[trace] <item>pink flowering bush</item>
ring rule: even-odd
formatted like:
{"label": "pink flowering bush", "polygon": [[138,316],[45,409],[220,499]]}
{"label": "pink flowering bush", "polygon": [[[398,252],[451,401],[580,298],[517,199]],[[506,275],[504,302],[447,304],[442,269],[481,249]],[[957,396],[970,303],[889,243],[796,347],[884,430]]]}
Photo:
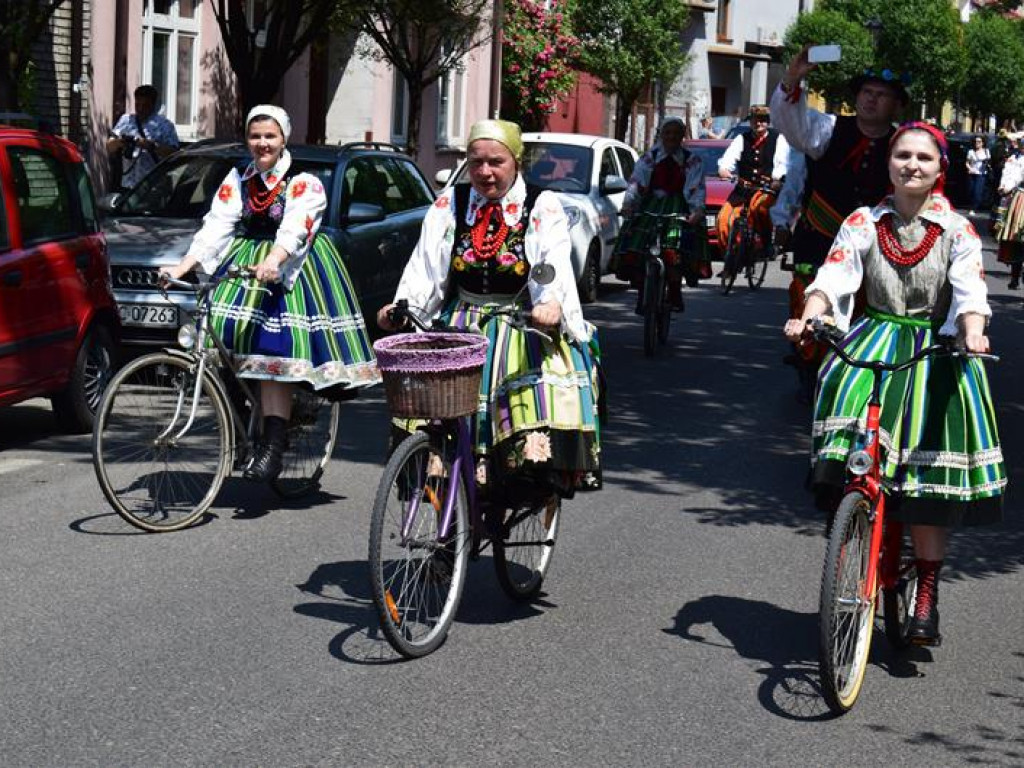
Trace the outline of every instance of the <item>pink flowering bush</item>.
{"label": "pink flowering bush", "polygon": [[526,131],[544,130],[548,114],[554,112],[559,101],[567,95],[575,83],[576,73],[572,67],[571,52],[577,48],[579,41],[571,33],[569,22],[571,0],[551,0],[546,9],[544,3],[531,0],[506,0],[503,30],[502,65],[502,116],[518,123]]}

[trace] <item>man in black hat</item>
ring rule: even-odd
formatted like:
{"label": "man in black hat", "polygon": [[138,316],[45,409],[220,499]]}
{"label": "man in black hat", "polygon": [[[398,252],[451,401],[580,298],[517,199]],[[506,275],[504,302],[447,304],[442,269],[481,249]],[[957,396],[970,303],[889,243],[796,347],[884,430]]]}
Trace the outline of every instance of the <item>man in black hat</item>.
{"label": "man in black hat", "polygon": [[[878,204],[888,191],[887,150],[899,115],[909,102],[906,86],[907,78],[885,68],[871,69],[852,79],[850,85],[855,107],[855,115],[841,116],[822,113],[807,106],[801,82],[816,65],[809,62],[807,45],[790,63],[786,73],[771,99],[773,122],[792,147],[806,154],[807,173],[800,218],[793,233],[794,275],[790,288],[790,312],[802,312],[803,290],[813,279],[814,272],[823,262],[844,219],[858,207]],[[817,362],[815,351],[804,349],[796,361],[805,397],[812,391]]]}

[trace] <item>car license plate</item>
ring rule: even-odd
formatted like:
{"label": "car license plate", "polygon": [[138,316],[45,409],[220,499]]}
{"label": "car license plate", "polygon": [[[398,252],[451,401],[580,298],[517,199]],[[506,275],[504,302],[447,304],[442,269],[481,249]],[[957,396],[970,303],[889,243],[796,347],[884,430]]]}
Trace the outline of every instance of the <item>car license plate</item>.
{"label": "car license plate", "polygon": [[133,326],[160,327],[174,328],[178,327],[178,308],[174,306],[142,304],[122,304],[118,306],[122,324]]}
{"label": "car license plate", "polygon": [[717,217],[713,214],[706,214],[706,227],[711,228],[715,228],[716,226]]}

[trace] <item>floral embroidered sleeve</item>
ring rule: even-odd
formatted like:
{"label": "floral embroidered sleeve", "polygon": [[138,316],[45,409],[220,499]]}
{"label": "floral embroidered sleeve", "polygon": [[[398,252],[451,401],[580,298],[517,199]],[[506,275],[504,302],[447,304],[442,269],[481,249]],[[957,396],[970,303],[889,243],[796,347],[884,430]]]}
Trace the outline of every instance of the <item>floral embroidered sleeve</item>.
{"label": "floral embroidered sleeve", "polygon": [[691,213],[696,213],[704,210],[706,201],[706,188],[704,164],[702,158],[695,153],[689,153],[685,168],[684,195],[688,206]]}
{"label": "floral embroidered sleeve", "polygon": [[649,187],[654,165],[654,159],[648,150],[635,164],[624,199],[623,205],[628,209],[635,208]]}
{"label": "floral embroidered sleeve", "polygon": [[240,179],[237,169],[232,169],[221,184],[212,202],[210,210],[204,218],[202,227],[194,237],[188,253],[197,258],[204,271],[210,275],[215,271],[234,235],[235,227],[241,216],[242,209]]}
{"label": "floral embroidered sleeve", "polygon": [[525,245],[527,259],[531,266],[539,264],[548,264],[555,268],[555,279],[545,286],[530,280],[529,288],[533,305],[554,301],[560,304],[563,316],[563,327],[576,341],[587,341],[590,337],[590,330],[584,321],[579,299],[571,257],[571,242],[567,220],[560,202],[554,193],[546,191],[538,195],[531,212]]}
{"label": "floral embroidered sleeve", "polygon": [[953,234],[948,275],[952,289],[952,300],[948,315],[940,331],[944,335],[955,335],[957,330],[956,321],[958,317],[966,313],[975,313],[989,318],[992,313],[987,300],[987,288],[984,278],[982,256],[982,243],[973,225],[968,221],[964,221],[961,227]]}
{"label": "floral embroidered sleeve", "polygon": [[[322,184],[316,176],[308,173],[301,173],[292,178],[285,192],[285,211],[275,239],[275,245],[284,249],[290,255],[284,265],[286,273],[296,275],[309,251],[327,205],[326,193]],[[291,283],[286,277],[284,282]]]}
{"label": "floral embroidered sleeve", "polygon": [[863,257],[871,249],[875,236],[874,220],[871,215],[871,209],[865,207],[856,210],[844,221],[823,264],[819,269],[815,279],[805,290],[805,296],[817,291],[827,298],[837,325],[843,331],[848,331],[853,310],[854,299],[863,279]]}
{"label": "floral embroidered sleeve", "polygon": [[419,239],[407,263],[395,295],[395,300],[406,299],[412,307],[420,309],[429,319],[435,317],[441,309],[447,288],[451,253],[454,240],[455,226],[452,197],[454,192],[449,188],[433,204],[424,218]]}

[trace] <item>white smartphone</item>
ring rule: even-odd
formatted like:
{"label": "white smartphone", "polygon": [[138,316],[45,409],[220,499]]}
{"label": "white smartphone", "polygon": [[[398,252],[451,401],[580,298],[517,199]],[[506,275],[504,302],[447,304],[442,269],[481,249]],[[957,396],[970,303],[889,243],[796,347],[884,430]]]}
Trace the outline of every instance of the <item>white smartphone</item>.
{"label": "white smartphone", "polygon": [[831,44],[829,45],[823,45],[813,46],[808,49],[808,63],[824,63],[837,62],[841,60],[841,46],[837,44]]}

